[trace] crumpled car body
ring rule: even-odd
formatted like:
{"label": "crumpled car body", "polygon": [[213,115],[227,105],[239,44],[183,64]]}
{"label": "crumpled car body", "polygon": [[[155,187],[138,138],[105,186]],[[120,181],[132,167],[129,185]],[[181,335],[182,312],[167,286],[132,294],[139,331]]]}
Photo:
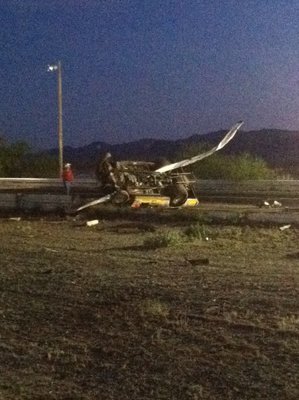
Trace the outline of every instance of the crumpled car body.
{"label": "crumpled car body", "polygon": [[196,180],[192,173],[184,171],[184,168],[205,158],[208,157],[221,149],[229,143],[243,124],[243,121],[239,121],[230,129],[217,146],[208,151],[174,163],[164,162],[164,165],[157,166],[155,162],[135,161],[122,161],[118,162],[114,171],[116,185],[104,185],[100,186],[101,197],[98,199],[84,205],[77,209],[77,212],[94,205],[109,202],[118,206],[128,205],[134,208],[145,206],[182,207],[193,207],[198,205],[198,201],[193,189],[193,184]]}

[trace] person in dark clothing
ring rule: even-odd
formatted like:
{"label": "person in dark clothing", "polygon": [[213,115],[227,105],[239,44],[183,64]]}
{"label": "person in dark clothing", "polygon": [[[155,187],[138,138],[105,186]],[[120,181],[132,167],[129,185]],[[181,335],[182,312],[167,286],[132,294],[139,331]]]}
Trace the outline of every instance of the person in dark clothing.
{"label": "person in dark clothing", "polygon": [[96,170],[96,176],[99,181],[102,185],[104,187],[111,187],[115,190],[117,188],[117,184],[116,179],[114,173],[115,168],[115,164],[113,161],[111,153],[109,153],[109,152],[105,154],[103,158],[101,158],[97,165]]}

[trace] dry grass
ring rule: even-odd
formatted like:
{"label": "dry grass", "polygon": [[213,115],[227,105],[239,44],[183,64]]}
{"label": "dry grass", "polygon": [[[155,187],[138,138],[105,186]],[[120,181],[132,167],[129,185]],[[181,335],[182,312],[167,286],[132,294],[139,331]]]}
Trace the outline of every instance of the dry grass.
{"label": "dry grass", "polygon": [[158,300],[154,300],[148,299],[144,301],[141,301],[140,308],[140,312],[143,317],[147,315],[153,316],[156,317],[158,316],[163,317],[167,317],[169,314],[169,305],[165,304]]}
{"label": "dry grass", "polygon": [[[1,221],[0,266],[0,400],[66,399],[183,399],[248,399],[275,400],[299,398],[298,387],[299,374],[298,361],[299,328],[298,323],[298,260],[287,256],[298,252],[298,231],[241,227],[207,227],[211,241],[179,241],[175,246],[163,247],[150,251],[144,248],[144,240],[153,236],[133,221],[105,219],[95,227],[78,226],[70,220]],[[170,226],[164,223],[157,225],[157,234],[164,235],[172,229],[180,235],[188,225]],[[208,257],[210,265],[193,265],[186,260]]]}

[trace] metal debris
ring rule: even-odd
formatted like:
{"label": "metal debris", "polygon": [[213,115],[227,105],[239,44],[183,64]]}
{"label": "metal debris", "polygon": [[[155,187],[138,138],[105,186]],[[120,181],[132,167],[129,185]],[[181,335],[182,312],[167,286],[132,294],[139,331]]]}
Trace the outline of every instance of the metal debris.
{"label": "metal debris", "polygon": [[49,252],[58,253],[59,251],[58,250],[46,247],[44,249]]}
{"label": "metal debris", "polygon": [[111,194],[109,194],[104,196],[100,198],[90,202],[80,207],[76,210],[77,212],[89,207],[99,204],[104,203],[110,200],[112,195],[116,193],[114,192]]}
{"label": "metal debris", "polygon": [[280,227],[280,229],[279,227],[280,231],[283,231],[289,229],[291,227],[290,223],[289,225],[285,225]]}
{"label": "metal debris", "polygon": [[89,227],[97,225],[99,222],[99,220],[97,219],[95,220],[91,220],[86,222],[86,225]]}

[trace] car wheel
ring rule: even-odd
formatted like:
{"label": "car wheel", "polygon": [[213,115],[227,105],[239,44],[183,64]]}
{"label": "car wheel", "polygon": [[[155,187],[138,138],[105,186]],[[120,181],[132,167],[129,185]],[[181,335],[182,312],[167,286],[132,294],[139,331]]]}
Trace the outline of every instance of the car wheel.
{"label": "car wheel", "polygon": [[178,207],[183,205],[186,201],[188,197],[188,193],[184,185],[182,184],[180,184],[170,185],[167,191],[170,198],[170,206],[173,207]]}
{"label": "car wheel", "polygon": [[128,202],[130,197],[128,192],[125,190],[119,190],[121,191],[117,191],[111,200],[112,204],[119,206],[127,203]]}

